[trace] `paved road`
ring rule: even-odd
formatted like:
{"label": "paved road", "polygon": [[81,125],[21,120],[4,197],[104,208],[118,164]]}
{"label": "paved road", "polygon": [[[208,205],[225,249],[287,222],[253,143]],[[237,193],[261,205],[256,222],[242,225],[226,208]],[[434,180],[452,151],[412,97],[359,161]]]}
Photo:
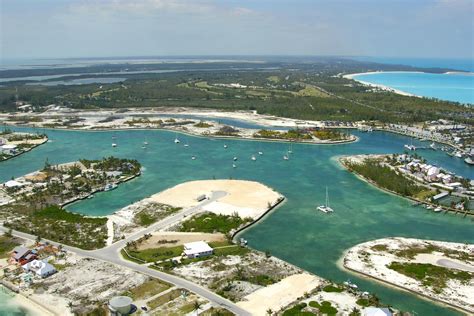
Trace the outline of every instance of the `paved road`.
{"label": "paved road", "polygon": [[[152,225],[145,229],[134,234],[107,247],[100,249],[91,251],[65,245],[63,245],[63,249],[77,254],[83,257],[87,257],[107,262],[131,269],[137,272],[157,278],[181,288],[184,288],[201,296],[207,299],[215,306],[223,307],[237,315],[252,315],[229,300],[228,300],[199,285],[179,277],[158,271],[147,267],[147,266],[134,263],[123,259],[119,252],[128,242],[137,239],[145,234],[167,227],[176,223],[185,216],[191,215],[199,211],[201,207],[211,203],[225,196],[228,193],[221,191],[215,191],[209,199],[204,201],[198,205],[184,210],[178,213]],[[37,236],[17,231],[12,231],[13,235],[24,239],[35,240]],[[50,240],[42,239],[54,245],[59,245],[59,243]],[[0,225],[0,231],[7,231],[8,229]]]}

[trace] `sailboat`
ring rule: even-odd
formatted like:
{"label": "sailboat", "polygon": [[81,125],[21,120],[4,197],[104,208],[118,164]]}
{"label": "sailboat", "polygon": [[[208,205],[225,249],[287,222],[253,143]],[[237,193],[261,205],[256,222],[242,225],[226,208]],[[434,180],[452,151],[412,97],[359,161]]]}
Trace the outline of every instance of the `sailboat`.
{"label": "sailboat", "polygon": [[328,189],[326,186],[326,200],[325,205],[321,205],[317,207],[318,210],[322,212],[327,213],[334,212],[334,211],[329,205],[329,198],[328,193]]}
{"label": "sailboat", "polygon": [[228,147],[225,143],[224,146],[225,149]]}
{"label": "sailboat", "polygon": [[288,154],[292,154],[293,153],[292,148],[292,144],[290,143],[288,151]]}
{"label": "sailboat", "polygon": [[175,138],[174,143],[178,144],[179,142],[180,144],[180,140],[178,139],[177,132]]}
{"label": "sailboat", "polygon": [[257,159],[254,154],[253,156],[252,154],[251,159],[252,161],[256,161]]}
{"label": "sailboat", "polygon": [[430,148],[434,150],[436,150],[436,146],[434,142],[433,141],[430,145]]}
{"label": "sailboat", "polygon": [[116,143],[112,143],[112,147],[115,147],[113,148],[117,147],[117,144]]}
{"label": "sailboat", "polygon": [[236,168],[237,166],[234,162],[232,165],[233,168]]}
{"label": "sailboat", "polygon": [[284,155],[283,158],[285,160],[289,160],[289,156],[288,155]]}

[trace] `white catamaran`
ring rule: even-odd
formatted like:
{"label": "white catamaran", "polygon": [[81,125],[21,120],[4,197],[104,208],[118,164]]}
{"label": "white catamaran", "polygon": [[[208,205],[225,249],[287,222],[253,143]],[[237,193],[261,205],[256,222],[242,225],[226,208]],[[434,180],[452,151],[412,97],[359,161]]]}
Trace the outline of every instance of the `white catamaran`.
{"label": "white catamaran", "polygon": [[335,211],[329,206],[329,198],[328,193],[328,189],[326,186],[326,198],[325,205],[321,205],[317,207],[318,210],[325,213],[330,213]]}

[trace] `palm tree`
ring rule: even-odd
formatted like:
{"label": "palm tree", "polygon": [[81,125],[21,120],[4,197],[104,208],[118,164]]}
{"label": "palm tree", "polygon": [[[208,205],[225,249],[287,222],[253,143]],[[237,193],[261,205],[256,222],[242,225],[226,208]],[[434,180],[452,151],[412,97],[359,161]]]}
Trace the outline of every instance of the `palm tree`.
{"label": "palm tree", "polygon": [[273,311],[270,307],[266,312],[266,314],[270,316],[273,315]]}
{"label": "palm tree", "polygon": [[199,309],[200,309],[202,304],[198,301],[197,300],[194,302],[193,311],[196,311],[196,314],[199,315]]}

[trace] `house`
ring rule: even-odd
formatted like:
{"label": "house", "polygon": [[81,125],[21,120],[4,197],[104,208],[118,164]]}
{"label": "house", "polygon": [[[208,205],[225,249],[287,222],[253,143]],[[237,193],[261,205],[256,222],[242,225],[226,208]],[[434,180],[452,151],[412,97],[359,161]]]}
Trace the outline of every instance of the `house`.
{"label": "house", "polygon": [[368,307],[363,309],[361,314],[364,316],[392,316],[392,312],[387,308]]}
{"label": "house", "polygon": [[21,187],[27,184],[20,182],[19,182],[15,180],[10,180],[6,182],[3,185],[3,186],[8,188]]}
{"label": "house", "polygon": [[27,264],[29,262],[35,259],[36,259],[36,254],[32,252],[32,250],[22,246],[18,246],[14,248],[12,252],[11,257],[15,262],[20,264],[21,265]]}
{"label": "house", "polygon": [[34,260],[32,261],[27,263],[22,266],[23,270],[26,272],[34,272],[39,276],[43,278],[44,278],[53,274],[57,272],[57,271],[54,266],[46,262],[38,260]]}
{"label": "house", "polygon": [[193,242],[184,244],[184,255],[190,259],[202,257],[212,255],[213,253],[213,248],[210,247],[206,242],[202,241],[196,241],[198,242]]}
{"label": "house", "polygon": [[429,181],[435,181],[437,180],[437,176],[440,172],[440,169],[436,167],[432,166],[426,172],[426,179]]}
{"label": "house", "polygon": [[5,153],[3,154],[8,154],[13,155],[17,153],[17,146],[13,144],[6,144],[1,146],[1,152]]}

